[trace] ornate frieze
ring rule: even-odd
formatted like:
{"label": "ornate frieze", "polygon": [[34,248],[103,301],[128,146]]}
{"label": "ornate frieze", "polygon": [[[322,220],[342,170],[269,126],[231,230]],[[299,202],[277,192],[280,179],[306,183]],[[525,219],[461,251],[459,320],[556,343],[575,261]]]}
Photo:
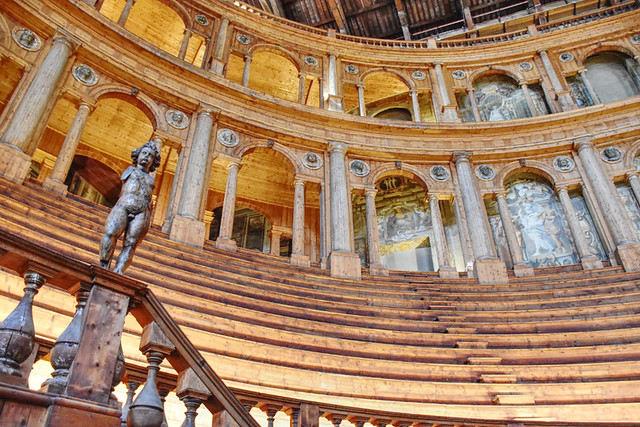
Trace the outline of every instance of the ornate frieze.
{"label": "ornate frieze", "polygon": [[217,133],[217,139],[223,146],[230,147],[236,147],[239,143],[239,138],[236,132],[230,129],[224,128],[220,128]]}

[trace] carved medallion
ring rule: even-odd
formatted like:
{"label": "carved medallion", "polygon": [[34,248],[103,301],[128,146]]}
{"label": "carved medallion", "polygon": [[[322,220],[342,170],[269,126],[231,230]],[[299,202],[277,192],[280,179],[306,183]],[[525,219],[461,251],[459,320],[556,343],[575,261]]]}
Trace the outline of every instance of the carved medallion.
{"label": "carved medallion", "polygon": [[364,177],[368,175],[370,173],[370,169],[369,165],[365,162],[361,160],[357,159],[353,160],[349,163],[349,169],[351,172],[353,174],[360,177]]}
{"label": "carved medallion", "polygon": [[526,61],[524,61],[519,64],[519,69],[522,71],[528,71],[532,70],[533,66],[530,62]]}
{"label": "carved medallion", "polygon": [[220,128],[217,133],[217,138],[219,142],[223,145],[227,147],[236,147],[239,143],[239,138],[236,132],[230,129],[224,128]]}
{"label": "carved medallion", "polygon": [[201,14],[197,14],[196,16],[195,14],[195,21],[199,24],[203,26],[207,26],[209,25],[209,21],[205,15]]}
{"label": "carved medallion", "polygon": [[26,50],[31,51],[36,51],[41,48],[42,44],[39,37],[35,33],[29,29],[22,27],[15,27],[12,31],[12,36],[15,42],[21,47]]}
{"label": "carved medallion", "polygon": [[316,170],[322,167],[323,163],[322,157],[321,156],[317,154],[312,152],[309,152],[302,156],[302,161],[305,167],[309,169]]}
{"label": "carved medallion", "polygon": [[488,165],[484,164],[480,165],[478,165],[475,170],[475,173],[478,178],[484,180],[492,180],[495,176],[495,172],[493,168]]}
{"label": "carved medallion", "polygon": [[436,165],[431,167],[430,171],[430,175],[434,180],[439,181],[445,181],[449,180],[450,176],[448,169],[441,165]]}
{"label": "carved medallion", "polygon": [[304,60],[305,64],[315,67],[318,65],[318,61],[315,57],[311,56],[307,56]]}
{"label": "carved medallion", "polygon": [[178,110],[168,110],[165,114],[165,118],[168,124],[173,127],[177,129],[183,129],[187,127],[189,123],[189,119],[186,114]]}
{"label": "carved medallion", "polygon": [[640,44],[640,33],[636,33],[638,34],[634,34],[630,39],[631,43],[634,44]]}
{"label": "carved medallion", "polygon": [[75,79],[84,85],[91,86],[95,85],[98,81],[98,77],[94,70],[89,66],[84,64],[80,64],[73,67],[72,74]]}
{"label": "carved medallion", "polygon": [[419,81],[424,80],[426,77],[426,73],[420,70],[415,70],[412,74],[412,78]]}
{"label": "carved medallion", "polygon": [[557,156],[553,161],[553,165],[555,169],[561,172],[568,172],[574,169],[574,163],[573,161],[570,157],[566,156]]}
{"label": "carved medallion", "polygon": [[457,80],[463,79],[466,77],[466,73],[464,71],[460,70],[456,70],[452,72],[452,77],[455,79],[459,79]]}
{"label": "carved medallion", "polygon": [[570,52],[566,52],[559,55],[559,60],[562,62],[569,62],[573,60],[574,58],[573,54],[569,53]]}
{"label": "carved medallion", "polygon": [[352,64],[350,64],[345,67],[345,71],[349,74],[357,74],[359,73],[359,69],[356,65]]}
{"label": "carved medallion", "polygon": [[247,45],[251,42],[251,41],[250,37],[244,34],[238,34],[236,37],[237,41],[242,44]]}
{"label": "carved medallion", "polygon": [[604,148],[601,153],[601,158],[605,161],[609,163],[613,163],[617,162],[621,160],[622,156],[621,152],[616,148],[611,146]]}

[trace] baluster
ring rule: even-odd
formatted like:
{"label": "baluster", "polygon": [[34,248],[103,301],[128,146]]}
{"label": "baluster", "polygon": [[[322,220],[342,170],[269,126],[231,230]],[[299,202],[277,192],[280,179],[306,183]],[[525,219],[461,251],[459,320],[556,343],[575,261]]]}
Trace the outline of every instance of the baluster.
{"label": "baluster", "polygon": [[325,414],[325,417],[333,423],[334,427],[339,427],[342,422],[347,416],[346,414],[336,413],[332,413],[328,414]]}
{"label": "baluster", "polygon": [[282,409],[282,405],[272,404],[265,404],[267,405],[263,405],[260,409],[261,409],[267,414],[268,426],[269,427],[274,427],[275,417],[275,416],[278,411]]}
{"label": "baluster", "polygon": [[141,339],[140,350],[146,354],[149,363],[147,379],[143,388],[134,401],[130,406],[127,417],[127,427],[161,427],[164,420],[164,413],[162,401],[159,395],[156,382],[160,364],[168,354],[175,350],[175,346],[173,345],[155,322],[152,322],[144,328]]}
{"label": "baluster", "polygon": [[300,408],[298,407],[292,407],[288,409],[287,408],[286,412],[290,417],[290,427],[297,427],[300,412]]}
{"label": "baluster", "polygon": [[0,325],[0,373],[11,377],[2,380],[16,384],[21,383],[26,379],[21,372],[20,364],[26,360],[32,353],[35,343],[35,331],[32,313],[33,299],[45,281],[45,277],[37,272],[29,271],[24,274],[25,289],[24,294],[16,308],[10,313]]}
{"label": "baluster", "polygon": [[185,413],[185,419],[181,426],[182,427],[195,427],[195,419],[197,415],[197,410],[203,400],[207,400],[211,394],[202,382],[193,371],[190,367],[179,374],[176,390],[176,394],[182,401],[187,409]]}
{"label": "baluster", "polygon": [[54,369],[52,377],[43,382],[40,391],[55,394],[63,394],[67,385],[68,374],[76,355],[82,332],[82,317],[90,291],[90,284],[81,283],[76,294],[76,298],[77,304],[75,313],[71,321],[65,330],[60,334],[50,352],[50,363]]}
{"label": "baluster", "polygon": [[127,398],[121,412],[122,413],[121,418],[121,427],[127,427],[127,417],[129,409],[131,405],[136,391],[140,384],[139,382],[133,381],[127,381]]}

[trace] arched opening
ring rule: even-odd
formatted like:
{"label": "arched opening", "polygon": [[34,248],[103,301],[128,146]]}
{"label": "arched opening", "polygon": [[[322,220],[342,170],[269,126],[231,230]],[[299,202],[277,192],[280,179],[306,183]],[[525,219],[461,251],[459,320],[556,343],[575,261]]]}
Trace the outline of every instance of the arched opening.
{"label": "arched opening", "polygon": [[280,54],[267,50],[260,50],[253,54],[249,79],[249,87],[274,96],[296,102],[298,101],[299,81],[299,74],[297,69],[293,62],[288,58]]}
{"label": "arched opening", "polygon": [[620,52],[607,51],[595,54],[586,59],[584,63],[587,73],[587,77],[594,90],[602,102],[608,102],[633,96],[640,94],[640,67],[634,59]]}
{"label": "arched opening", "polygon": [[412,117],[411,113],[408,109],[396,107],[384,110],[374,115],[374,117],[384,119],[411,121]]}
{"label": "arched opening", "polygon": [[118,199],[122,185],[119,174],[107,166],[94,159],[79,155],[74,157],[68,174],[65,183],[68,187],[69,192],[92,202],[106,206],[111,207],[115,204]]}
{"label": "arched opening", "polygon": [[[378,71],[367,75],[363,80],[364,88],[364,96],[365,108],[367,115],[374,117],[408,121],[412,121],[413,101],[406,82],[394,73],[382,71]],[[389,111],[389,113],[384,114],[385,111]]]}
{"label": "arched opening", "polygon": [[23,66],[14,61],[8,56],[1,55],[0,58],[0,112],[1,115],[14,92],[22,76],[24,70]]}
{"label": "arched opening", "polygon": [[[270,251],[269,230],[271,227],[269,220],[260,213],[248,208],[236,207],[234,214],[232,239],[235,240],[238,247],[267,253]],[[219,235],[220,227],[220,221],[223,207],[220,206],[213,210],[213,219],[210,226],[209,239],[215,241]]]}

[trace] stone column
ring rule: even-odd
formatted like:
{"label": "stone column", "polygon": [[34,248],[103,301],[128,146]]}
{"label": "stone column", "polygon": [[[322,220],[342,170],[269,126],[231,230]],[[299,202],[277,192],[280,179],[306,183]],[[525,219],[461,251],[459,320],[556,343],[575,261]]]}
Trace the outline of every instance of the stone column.
{"label": "stone column", "polygon": [[593,190],[595,197],[616,245],[616,256],[627,271],[640,271],[640,245],[637,240],[629,217],[617,194],[617,191],[613,183],[603,170],[594,150],[593,143],[593,137],[583,137],[575,140],[575,145],[587,178]]}
{"label": "stone column", "polygon": [[627,174],[627,179],[632,189],[634,195],[639,205],[640,203],[640,179],[638,175],[638,172],[634,172]]}
{"label": "stone column", "polygon": [[410,91],[412,103],[413,114],[414,118],[414,122],[421,122],[421,112],[417,94],[417,90],[412,88]]}
{"label": "stone column", "polygon": [[185,59],[186,54],[192,32],[192,30],[188,29],[185,28],[182,41],[178,55],[179,58],[183,60]]}
{"label": "stone column", "polygon": [[475,273],[480,283],[496,283],[501,284],[508,283],[505,263],[496,256],[492,243],[492,236],[488,228],[485,208],[475,183],[474,176],[470,163],[471,153],[463,152],[455,152],[454,158],[463,205],[465,212],[475,261],[474,266]]}
{"label": "stone column", "polygon": [[249,83],[250,69],[251,62],[252,60],[252,56],[251,54],[247,54],[244,58],[244,67],[242,81],[242,85],[246,87],[248,87]]}
{"label": "stone column", "polygon": [[550,80],[553,89],[558,97],[558,101],[563,111],[571,110],[577,108],[577,107],[569,91],[565,90],[546,51],[541,49],[538,53],[542,61],[545,70]]}
{"label": "stone column", "polygon": [[328,54],[329,58],[328,73],[328,109],[331,111],[343,111],[344,107],[343,106],[342,98],[339,97],[338,82],[337,57],[335,53],[329,52]]}
{"label": "stone column", "polygon": [[582,231],[572,202],[569,196],[567,188],[565,186],[561,186],[556,189],[568,223],[572,237],[580,258],[583,269],[587,270],[603,267],[602,262],[598,257],[591,253],[585,239],[585,237]]}
{"label": "stone column", "polygon": [[538,112],[537,111],[530,92],[526,83],[521,83],[520,86],[523,92],[528,107],[529,107],[531,114],[532,118],[538,116]]}
{"label": "stone column", "polygon": [[220,22],[220,26],[218,32],[212,59],[211,60],[211,71],[218,75],[223,75],[225,65],[223,61],[225,52],[225,48],[227,43],[227,39],[229,23],[229,19],[223,17]]}
{"label": "stone column", "polygon": [[483,120],[482,119],[477,102],[477,100],[475,97],[475,92],[473,88],[472,87],[467,89],[468,93],[468,95],[471,101],[472,109],[474,116],[476,122],[480,122]]}
{"label": "stone column", "polygon": [[459,276],[457,270],[449,265],[449,253],[446,240],[440,207],[437,195],[433,194],[429,194],[429,200],[431,217],[433,233],[432,250],[435,250],[439,267],[438,270],[440,277],[445,278],[458,278]]}
{"label": "stone column", "polygon": [[80,140],[81,135],[87,120],[94,106],[82,101],[79,107],[75,117],[68,131],[61,148],[50,176],[43,182],[43,188],[64,196],[67,194],[68,188],[64,183]]}
{"label": "stone column", "polygon": [[53,99],[55,90],[69,59],[76,45],[69,36],[58,33],[53,38],[53,42],[51,47],[11,118],[7,127],[0,139],[0,175],[21,184],[28,172],[32,156],[36,146],[35,134],[44,117],[46,111]]}
{"label": "stone column", "polygon": [[500,217],[502,223],[511,257],[513,262],[513,268],[515,276],[519,277],[528,276],[534,276],[533,267],[524,261],[521,247],[518,241],[516,232],[506,200],[506,192],[503,192],[496,194],[496,198]]}
{"label": "stone column", "polygon": [[331,238],[331,252],[328,259],[328,264],[333,277],[361,279],[361,266],[359,256],[351,251],[351,245],[349,240],[351,235],[349,206],[345,156],[348,145],[338,142],[330,142],[328,148],[330,155],[330,186],[329,190],[330,204]]}
{"label": "stone column", "polygon": [[175,195],[179,201],[176,215],[172,221],[169,234],[170,239],[196,247],[202,247],[205,240],[206,225],[199,219],[201,202],[206,184],[205,179],[210,147],[210,139],[214,121],[213,110],[206,108],[202,108],[197,115],[197,120],[190,152],[187,161],[183,183],[180,193]]}
{"label": "stone column", "polygon": [[135,0],[126,0],[125,6],[119,18],[117,24],[123,27],[124,27],[128,19],[131,9],[135,3],[137,1]]}
{"label": "stone column", "polygon": [[292,245],[291,263],[294,265],[310,267],[310,262],[309,257],[304,254],[304,240],[305,218],[305,181],[296,177],[294,184],[294,195],[293,218]]}
{"label": "stone column", "polygon": [[443,115],[444,121],[449,122],[455,122],[459,121],[455,107],[450,105],[451,103],[447,87],[442,70],[442,63],[433,63],[434,67],[440,99],[442,103]]}
{"label": "stone column", "polygon": [[280,242],[282,234],[282,231],[278,228],[272,225],[270,232],[270,255],[280,256]]}
{"label": "stone column", "polygon": [[305,97],[306,79],[306,75],[304,72],[300,72],[299,75],[299,82],[298,99],[298,103],[305,105]]}
{"label": "stone column", "polygon": [[359,83],[355,86],[357,86],[358,95],[359,107],[359,112],[360,116],[367,116],[366,109],[366,103],[364,95],[364,85],[363,83]]}
{"label": "stone column", "polygon": [[327,227],[328,227],[327,221],[325,193],[325,183],[321,182],[319,188],[319,209],[320,231],[320,252],[321,264],[326,267],[326,262],[329,250]]}
{"label": "stone column", "polygon": [[378,191],[374,188],[367,188],[365,192],[366,222],[369,263],[369,270],[371,275],[389,275],[388,269],[385,265],[381,264],[381,260],[379,246],[379,236],[377,216],[375,201],[375,196]]}
{"label": "stone column", "polygon": [[588,78],[586,69],[582,69],[578,73],[582,81],[594,103],[594,104],[598,104],[602,103],[601,99],[595,91]]}
{"label": "stone column", "polygon": [[241,162],[239,161],[230,161],[227,167],[228,169],[228,173],[220,227],[220,231],[219,236],[216,240],[216,247],[231,251],[237,251],[237,246],[235,240],[231,239],[233,231],[233,226],[235,210],[235,203],[236,199],[238,174],[241,167]]}

